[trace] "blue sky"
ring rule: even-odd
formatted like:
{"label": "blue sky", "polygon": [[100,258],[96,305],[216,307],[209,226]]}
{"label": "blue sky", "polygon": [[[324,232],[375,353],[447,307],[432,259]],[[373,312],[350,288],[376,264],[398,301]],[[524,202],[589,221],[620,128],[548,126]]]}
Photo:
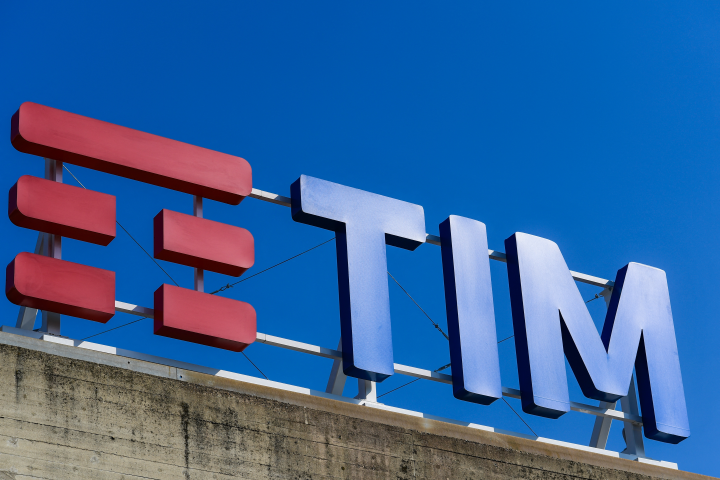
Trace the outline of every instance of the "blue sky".
{"label": "blue sky", "polygon": [[[633,260],[667,271],[692,436],[676,446],[645,440],[650,457],[679,463],[681,469],[717,476],[718,382],[717,248],[720,165],[720,5],[710,2],[556,3],[404,2],[352,4],[348,2],[123,2],[9,2],[4,7],[0,28],[4,74],[1,79],[0,112],[7,121],[23,101],[32,101],[247,158],[253,168],[255,188],[289,196],[290,183],[305,174],[423,205],[428,233],[437,234],[439,223],[453,213],[486,223],[490,248],[503,250],[503,240],[519,230],[558,242],[570,269],[613,280],[617,270]],[[330,347],[337,345],[339,326],[334,242],[223,293],[254,304],[261,332]],[[333,237],[330,232],[293,222],[288,209],[247,198],[239,207],[206,201],[205,217],[248,228],[256,239],[256,264],[247,276]],[[63,258],[117,271],[117,299],[152,307],[152,294],[168,277],[121,230],[108,248],[65,240]],[[69,168],[89,188],[118,196],[118,220],[149,250],[152,245],[152,218],[163,208],[191,213],[191,196],[73,166]],[[520,432],[529,431],[502,401],[484,407],[453,399],[450,386],[421,381],[383,397],[384,403]],[[449,362],[447,342],[395,284],[390,284],[395,362],[433,369]],[[258,376],[257,372],[241,355],[154,336],[150,319],[94,338],[98,342]],[[414,252],[388,247],[389,270],[444,329],[446,324],[439,247],[424,245]],[[245,351],[271,379],[323,390],[331,362],[260,344]],[[538,435],[583,444],[589,441],[593,417],[572,412],[555,421],[522,414]],[[14,151],[7,136],[0,149],[4,161],[1,182],[7,190],[23,174],[43,175],[43,160]],[[513,334],[505,264],[491,262],[498,339]],[[36,233],[13,226],[6,217],[1,220],[0,255],[7,265],[18,252],[33,249]],[[106,325],[65,317],[62,334],[78,339],[133,320],[120,313]],[[513,341],[499,345],[503,385],[518,387]],[[163,266],[182,286],[192,286],[192,269],[163,262]],[[14,325],[18,308],[6,300],[0,301],[1,324]],[[397,374],[378,386],[381,394],[408,381]],[[608,448],[622,450],[621,427],[614,423]],[[588,305],[598,325],[603,321],[604,305],[598,300]],[[232,278],[207,274],[208,289],[226,284]],[[570,399],[586,402],[573,378]],[[588,300],[600,289],[582,285],[579,290]]]}

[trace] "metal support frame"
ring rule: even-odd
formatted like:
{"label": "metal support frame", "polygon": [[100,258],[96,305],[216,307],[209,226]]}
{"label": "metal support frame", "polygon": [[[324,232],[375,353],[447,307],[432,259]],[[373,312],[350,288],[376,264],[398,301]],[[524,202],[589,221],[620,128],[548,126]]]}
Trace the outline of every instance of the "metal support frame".
{"label": "metal support frame", "polygon": [[[326,393],[342,396],[347,377],[343,371],[343,363],[342,358],[335,358],[333,362],[330,375],[326,389]],[[338,343],[337,351],[342,352],[342,339]]]}
{"label": "metal support frame", "polygon": [[[253,188],[249,197],[270,203],[283,206],[290,208],[292,206],[290,197],[280,195]],[[604,288],[611,288],[615,285],[613,281],[604,279],[590,275],[572,271],[571,274],[574,279],[580,282]],[[506,254],[500,251],[494,250],[488,250],[488,254],[490,259],[506,263],[507,261]],[[441,239],[438,235],[426,234],[426,243],[438,246],[441,246]]]}
{"label": "metal support frame", "polygon": [[[570,410],[597,416],[589,447],[584,447],[537,437],[538,441],[567,445],[573,448],[589,448],[600,453],[606,452],[605,448],[612,420],[623,421],[627,447],[619,456],[649,463],[655,463],[677,468],[676,464],[646,459],[642,433],[642,419],[640,415],[633,376],[628,395],[621,400],[622,411],[617,410],[613,402],[600,402],[599,407],[577,402],[570,402]],[[347,378],[343,373],[341,342],[335,350],[257,332],[257,342],[332,359],[333,363],[325,394],[349,402],[342,394]],[[406,413],[407,411],[377,403],[377,386],[375,382],[358,380],[358,395],[354,398],[361,404]],[[446,374],[394,363],[396,373],[452,385],[452,377]],[[34,251],[61,259],[61,237],[40,233]],[[576,281],[604,288],[601,294],[609,304],[614,282],[582,273],[570,271]],[[150,318],[154,317],[153,309],[123,302],[115,301],[115,311]],[[249,197],[291,208],[291,198],[255,189]],[[21,307],[17,322],[17,333],[32,329],[37,310]],[[60,335],[60,315],[43,311],[43,332]],[[46,159],[46,178],[62,182],[62,162]],[[193,196],[193,215],[202,218],[203,213],[202,197]],[[203,269],[195,269],[195,290],[203,292],[204,274]],[[505,253],[494,250],[488,250],[489,259],[503,262],[507,261]],[[522,393],[517,389],[502,387],[503,396],[519,399]],[[426,243],[440,246],[441,241],[438,236],[427,234]],[[95,345],[80,341],[74,341],[78,346]],[[527,435],[502,431],[504,433],[531,438]],[[415,412],[409,413],[431,418],[431,416]],[[466,423],[437,417],[453,423]],[[42,337],[48,341],[53,337]],[[491,427],[481,427],[494,431]],[[7,326],[0,329],[7,331]]]}
{"label": "metal support frame", "polygon": [[[597,415],[590,442],[591,447],[605,449],[612,419],[622,419],[624,423],[624,435],[626,439],[627,447],[623,453],[634,454],[641,458],[645,456],[641,427],[642,423],[639,413],[634,376],[633,374],[628,396],[622,399],[622,414],[616,410],[616,404],[612,402],[603,402],[597,407],[571,402],[571,410]],[[604,297],[607,307],[615,282],[579,272],[570,271],[572,277],[579,282],[604,288],[600,294]],[[335,358],[325,392],[341,395],[347,378],[342,371],[342,358]],[[406,367],[404,372],[396,363],[395,372],[451,384],[451,377],[444,374]],[[253,189],[250,197],[291,208],[291,198],[259,190]],[[358,398],[377,403],[376,385],[372,382],[358,379]],[[495,250],[488,250],[489,259],[507,263],[506,253]],[[441,246],[441,240],[439,236],[426,234],[426,243]],[[520,391],[503,387],[503,395],[520,399]]]}
{"label": "metal support frame", "polygon": [[[256,338],[256,342],[335,360],[341,365],[342,351],[296,341],[258,332]],[[613,419],[628,422],[642,427],[642,418],[637,415],[628,414],[621,411],[570,401],[570,409],[577,412],[589,414],[601,417],[610,417]],[[394,372],[399,374],[452,385],[452,375],[395,363]],[[150,308],[116,301],[115,306],[116,311],[148,318],[154,318],[154,310]],[[503,396],[518,399],[522,398],[520,390],[507,387],[502,387]],[[339,382],[347,379],[342,372],[342,367],[338,366],[338,370],[342,376],[333,382],[332,378],[328,383],[328,388],[332,384],[333,388],[339,388]]]}
{"label": "metal support frame", "polygon": [[[595,420],[589,444],[590,447],[605,449],[606,447],[612,421],[612,418],[606,417],[599,417]],[[600,408],[612,409],[616,409],[616,402],[608,402],[600,401],[599,404]]]}
{"label": "metal support frame", "polygon": [[[334,359],[326,389],[326,393],[342,396],[345,385],[348,377],[343,373],[343,362],[341,354],[342,348],[342,339],[339,339],[337,351],[340,355],[339,357]],[[377,389],[376,382],[361,379],[357,379],[358,383],[358,393],[355,398],[361,400],[377,403]]]}
{"label": "metal support frame", "polygon": [[[622,453],[630,454],[642,458],[646,457],[645,453],[644,440],[642,431],[642,427],[628,422],[624,422],[623,436],[626,443],[626,448]],[[640,416],[634,375],[631,378],[628,395],[624,397],[620,400],[622,410],[626,413],[636,416]]]}
{"label": "metal support frame", "polygon": [[377,403],[377,386],[375,382],[368,380],[361,379],[357,379],[358,383],[358,394],[355,398],[369,402]]}

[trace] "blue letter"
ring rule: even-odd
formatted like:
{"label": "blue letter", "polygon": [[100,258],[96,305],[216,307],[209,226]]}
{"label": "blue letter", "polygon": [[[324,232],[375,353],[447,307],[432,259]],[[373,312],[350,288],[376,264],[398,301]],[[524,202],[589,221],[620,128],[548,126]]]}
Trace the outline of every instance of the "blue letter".
{"label": "blue letter", "polygon": [[458,216],[451,216],[440,224],[440,231],[447,317],[449,334],[454,396],[462,400],[488,405],[500,398],[502,394],[488,251],[485,225],[481,222]]}
{"label": "blue letter", "polygon": [[569,410],[569,399],[563,357],[564,352],[585,396],[611,402],[627,395],[634,363],[636,372],[646,438],[677,444],[690,435],[687,413],[666,277],[662,270],[631,262],[618,272],[602,334],[598,336],[597,331],[557,245],[552,241],[521,233],[517,233],[505,241],[513,320],[516,339],[517,360],[522,397],[523,411],[555,419]]}
{"label": "blue letter", "polygon": [[303,175],[291,187],[293,220],[336,232],[342,346],[344,374],[358,378],[380,382],[394,373],[386,253],[386,244],[414,251],[426,238],[423,207]]}

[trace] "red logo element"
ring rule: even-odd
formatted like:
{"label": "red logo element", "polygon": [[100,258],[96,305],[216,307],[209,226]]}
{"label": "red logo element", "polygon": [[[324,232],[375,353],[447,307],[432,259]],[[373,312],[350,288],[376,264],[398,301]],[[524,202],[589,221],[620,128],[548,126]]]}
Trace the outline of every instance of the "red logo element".
{"label": "red logo element", "polygon": [[31,176],[25,175],[20,178],[10,191],[8,206],[8,214],[11,221],[18,226],[91,243],[107,246],[116,236],[116,200],[114,196]]}
{"label": "red logo element", "polygon": [[234,156],[120,126],[33,103],[26,101],[12,117],[11,143],[19,151],[76,165],[230,204],[237,205],[252,191],[251,168],[246,160]]}
{"label": "red logo element", "polygon": [[164,209],[154,219],[154,256],[158,259],[232,276],[239,277],[254,264],[254,240],[249,231],[238,227]]}
{"label": "red logo element", "polygon": [[164,284],[154,293],[154,305],[155,313],[154,334],[239,352],[243,350],[256,339],[256,313],[253,307],[248,303]]}
{"label": "red logo element", "polygon": [[114,316],[115,272],[26,252],[21,252],[8,266],[6,272],[6,294],[9,300],[18,305],[77,317],[98,322],[105,323]]}
{"label": "red logo element", "polygon": [[[252,192],[251,166],[245,159],[32,103],[24,103],[12,118],[11,142],[18,151],[85,167],[194,195],[201,206],[202,197],[236,205]],[[114,314],[115,273],[61,260],[57,248],[53,258],[22,252],[7,268],[6,294],[9,300],[19,305],[106,323]],[[9,217],[17,226],[107,246],[115,236],[115,197],[24,175],[10,191]],[[203,293],[201,285],[196,291],[163,284],[155,293],[155,334],[240,352],[256,338],[256,313],[252,306],[246,303]],[[156,258],[197,268],[196,277],[202,279],[202,269],[239,277],[254,264],[254,240],[248,230],[202,218],[201,209],[195,217],[163,209],[154,220],[154,242]]]}

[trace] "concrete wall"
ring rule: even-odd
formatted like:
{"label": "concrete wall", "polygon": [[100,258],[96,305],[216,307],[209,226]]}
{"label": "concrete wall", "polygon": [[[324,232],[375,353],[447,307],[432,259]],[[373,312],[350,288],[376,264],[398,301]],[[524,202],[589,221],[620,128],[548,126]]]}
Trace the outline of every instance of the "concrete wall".
{"label": "concrete wall", "polygon": [[266,479],[487,479],[530,478],[572,479],[708,478],[692,474],[448,424],[200,374],[178,381],[172,368],[0,332],[0,480],[13,479]]}

